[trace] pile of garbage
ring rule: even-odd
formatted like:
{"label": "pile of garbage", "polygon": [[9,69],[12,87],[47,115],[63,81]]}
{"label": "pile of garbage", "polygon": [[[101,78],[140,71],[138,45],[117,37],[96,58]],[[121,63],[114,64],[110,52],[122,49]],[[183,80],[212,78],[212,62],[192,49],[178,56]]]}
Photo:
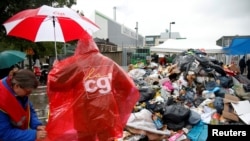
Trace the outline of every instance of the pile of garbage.
{"label": "pile of garbage", "polygon": [[148,66],[132,69],[128,73],[138,87],[140,94],[140,98],[135,107],[127,123],[122,140],[126,141],[147,140],[157,140],[161,141],[165,140],[174,141],[186,140],[199,141],[207,140],[207,130],[209,124],[218,125],[240,124],[239,125],[249,124],[232,110],[232,104],[242,101],[250,101],[250,81],[244,76],[239,73],[239,71],[235,65],[225,65],[217,60],[209,58],[206,53],[198,49],[190,49],[176,56],[171,64],[167,66],[161,66],[156,63],[152,63]]}

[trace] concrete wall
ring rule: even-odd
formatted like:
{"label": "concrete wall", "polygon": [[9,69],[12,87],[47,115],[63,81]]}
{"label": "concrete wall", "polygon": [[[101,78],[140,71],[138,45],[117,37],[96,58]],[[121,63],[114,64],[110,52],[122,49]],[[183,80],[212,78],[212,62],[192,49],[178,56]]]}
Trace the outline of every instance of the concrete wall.
{"label": "concrete wall", "polygon": [[[111,42],[118,45],[118,47],[136,47],[136,45],[140,47],[144,46],[144,38],[143,36],[139,34],[136,37],[136,31],[135,29],[131,29],[109,18],[101,13],[97,11],[95,11],[95,22],[100,28],[100,30],[94,33],[93,36],[95,38],[105,39],[106,40],[108,38],[110,42]],[[136,26],[136,23],[135,24]]]}

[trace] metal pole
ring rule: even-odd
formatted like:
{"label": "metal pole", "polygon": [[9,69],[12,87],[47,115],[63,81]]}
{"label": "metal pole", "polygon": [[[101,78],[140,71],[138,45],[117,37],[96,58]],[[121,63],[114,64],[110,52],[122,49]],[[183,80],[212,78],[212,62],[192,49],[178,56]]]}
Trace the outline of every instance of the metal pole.
{"label": "metal pole", "polygon": [[136,47],[138,47],[137,43],[138,37],[138,22],[136,22],[136,28],[135,26],[136,32]]}
{"label": "metal pole", "polygon": [[116,21],[116,7],[113,7],[113,13],[114,11],[113,15],[114,13],[113,17],[114,15],[114,21]]}
{"label": "metal pole", "polygon": [[55,26],[55,17],[53,15],[53,20],[54,34],[54,41],[55,55],[55,60],[58,60],[57,53],[56,41],[56,37]]}
{"label": "metal pole", "polygon": [[171,37],[171,23],[170,21],[169,28],[169,40]]}
{"label": "metal pole", "polygon": [[175,24],[175,22],[170,22],[169,33],[169,39],[171,39],[171,24]]}

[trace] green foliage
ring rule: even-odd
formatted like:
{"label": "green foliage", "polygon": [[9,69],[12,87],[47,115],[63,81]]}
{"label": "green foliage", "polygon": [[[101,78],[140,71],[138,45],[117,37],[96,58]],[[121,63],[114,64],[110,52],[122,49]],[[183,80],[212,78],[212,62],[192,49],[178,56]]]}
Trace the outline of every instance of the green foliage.
{"label": "green foliage", "polygon": [[[24,51],[29,48],[31,48],[41,57],[45,56],[46,55],[54,55],[55,52],[54,47],[54,43],[52,42],[46,42],[34,43],[23,39],[17,38],[16,37],[6,36],[6,32],[4,27],[2,24],[9,18],[15,14],[23,10],[33,8],[37,8],[43,5],[47,5],[57,7],[61,7],[65,5],[69,7],[70,7],[74,4],[76,4],[76,0],[1,0],[0,5],[0,24],[1,22],[0,29],[0,51],[11,49],[15,49],[17,50]],[[62,43],[61,43],[57,43],[59,50],[59,52],[63,45]]]}

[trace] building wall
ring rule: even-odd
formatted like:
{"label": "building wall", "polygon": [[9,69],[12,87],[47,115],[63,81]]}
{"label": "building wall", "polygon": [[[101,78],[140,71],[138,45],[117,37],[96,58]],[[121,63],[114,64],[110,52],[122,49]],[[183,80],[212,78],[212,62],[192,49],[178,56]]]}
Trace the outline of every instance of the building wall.
{"label": "building wall", "polygon": [[227,47],[230,46],[230,45],[232,41],[232,39],[236,36],[223,36],[223,37],[219,39],[216,41],[216,45],[223,47]]}
{"label": "building wall", "polygon": [[154,46],[155,46],[157,41],[155,40],[157,40],[161,37],[158,35],[148,35],[150,36],[146,36],[145,39],[145,46],[149,47]]}
{"label": "building wall", "polygon": [[[163,43],[168,39],[169,39],[169,33],[167,32],[163,32],[159,35],[151,35],[145,36],[145,46],[149,47],[156,46]],[[179,33],[180,32],[171,32],[171,39],[185,39],[181,37]]]}
{"label": "building wall", "polygon": [[95,38],[107,39],[108,38],[110,42],[111,42],[118,45],[118,47],[136,47],[136,45],[139,47],[143,47],[144,45],[144,38],[142,35],[138,34],[138,39],[136,39],[136,31],[129,28],[123,25],[122,25],[115,21],[111,19],[110,19],[101,13],[97,11],[95,11],[95,22],[100,28],[100,30],[94,33],[93,36]]}
{"label": "building wall", "polygon": [[234,38],[242,37],[246,37],[250,38],[250,36],[248,35],[243,36],[239,35],[235,35],[237,36],[223,36],[216,41],[216,45],[224,47],[226,47],[230,46],[231,43]]}
{"label": "building wall", "polygon": [[101,29],[93,34],[94,38],[96,37],[102,39],[106,40],[108,37],[108,20],[102,17],[102,15],[95,15],[95,21],[96,23],[100,28]]}
{"label": "building wall", "polygon": [[122,52],[118,51],[120,52],[102,52],[103,55],[106,56],[111,59],[119,65],[122,66]]}

